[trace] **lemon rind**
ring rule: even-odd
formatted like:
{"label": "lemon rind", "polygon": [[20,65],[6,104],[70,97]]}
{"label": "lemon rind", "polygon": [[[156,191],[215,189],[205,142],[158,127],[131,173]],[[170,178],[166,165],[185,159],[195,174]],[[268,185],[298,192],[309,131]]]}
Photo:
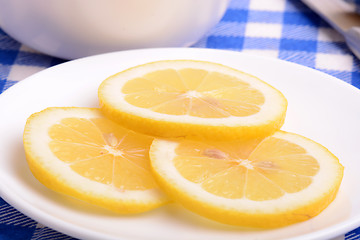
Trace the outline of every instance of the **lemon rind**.
{"label": "lemon rind", "polygon": [[[103,81],[98,90],[98,96],[101,110],[109,118],[131,129],[156,136],[169,137],[174,137],[185,136],[216,139],[220,137],[224,139],[231,139],[239,137],[251,138],[257,136],[266,136],[271,134],[277,130],[283,125],[286,113],[287,101],[282,93],[268,84],[253,76],[220,64],[190,60],[173,60],[171,61],[161,61],[149,63],[131,68],[110,77]],[[261,106],[262,110],[253,115],[244,117],[204,118],[186,115],[172,115],[155,112],[148,109],[137,107],[130,104],[124,99],[124,95],[121,90],[127,80],[141,76],[148,72],[157,70],[170,68],[179,69],[188,67],[204,69],[210,71],[219,71],[234,76],[247,82],[256,89],[265,93],[265,103]]]}
{"label": "lemon rind", "polygon": [[48,147],[44,147],[44,143],[51,141],[46,130],[52,125],[60,122],[61,119],[68,117],[91,118],[104,117],[98,109],[90,108],[75,108],[69,107],[67,108],[49,108],[34,114],[29,118],[25,127],[23,140],[26,156],[30,169],[35,177],[44,185],[53,190],[94,204],[111,210],[120,213],[134,213],[147,211],[167,203],[168,199],[160,189],[149,189],[144,191],[138,190],[129,190],[122,192],[117,190],[112,186],[93,181],[77,174],[66,164],[57,158]]}
{"label": "lemon rind", "polygon": [[317,215],[333,201],[339,188],[343,175],[343,167],[337,158],[324,147],[313,141],[299,135],[278,131],[273,135],[276,137],[289,140],[299,144],[307,150],[311,156],[312,155],[319,160],[320,170],[313,180],[313,184],[309,187],[296,193],[286,194],[278,199],[262,201],[253,201],[245,198],[239,199],[228,199],[214,195],[202,189],[200,185],[192,182],[182,177],[171,162],[175,155],[174,151],[178,144],[177,142],[158,139],[154,140],[150,152],[151,163],[157,180],[167,194],[190,210],[208,218],[228,224],[252,227],[270,228],[284,226],[297,222],[307,220]]}

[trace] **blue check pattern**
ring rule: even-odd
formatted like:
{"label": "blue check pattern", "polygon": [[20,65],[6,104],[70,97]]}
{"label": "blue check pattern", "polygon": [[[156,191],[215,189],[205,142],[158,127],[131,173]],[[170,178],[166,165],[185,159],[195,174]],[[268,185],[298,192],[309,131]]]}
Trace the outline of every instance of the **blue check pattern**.
{"label": "blue check pattern", "polygon": [[[205,36],[197,43],[193,47],[231,50],[244,52],[277,58],[296,63],[321,71],[336,77],[360,89],[360,74],[359,61],[351,52],[346,45],[344,39],[324,21],[298,0],[232,0],[228,9],[221,21]],[[65,62],[64,60],[45,55],[28,48],[10,37],[0,27],[0,93],[30,75],[46,68]],[[67,240],[73,238],[51,229],[27,217],[15,209],[0,198],[0,240],[29,240],[48,239]],[[360,227],[339,238],[341,239],[351,240],[360,239]],[[347,0],[358,2],[358,0]]]}
{"label": "blue check pattern", "polygon": [[360,0],[347,0],[345,1],[351,4],[355,5],[356,10],[359,14],[360,12]]}

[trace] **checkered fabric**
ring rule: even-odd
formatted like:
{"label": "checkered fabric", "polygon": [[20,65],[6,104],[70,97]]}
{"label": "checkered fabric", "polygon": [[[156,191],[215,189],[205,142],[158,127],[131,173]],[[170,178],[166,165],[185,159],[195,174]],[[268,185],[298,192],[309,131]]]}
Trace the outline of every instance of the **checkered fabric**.
{"label": "checkered fabric", "polygon": [[360,0],[344,0],[347,2],[355,5],[356,6],[356,10],[359,14],[360,12]]}
{"label": "checkered fabric", "polygon": [[[300,64],[332,75],[360,89],[360,74],[359,61],[351,52],[345,43],[344,38],[333,29],[324,21],[298,0],[232,0],[226,13],[220,22],[205,36],[192,47],[204,48],[223,49],[245,52],[277,58]],[[59,64],[66,61],[39,53],[21,44],[10,37],[0,29],[0,93],[30,75],[54,65]],[[38,223],[20,213],[0,198],[0,240],[55,239],[73,239]],[[360,228],[338,238],[350,240],[360,239]]]}

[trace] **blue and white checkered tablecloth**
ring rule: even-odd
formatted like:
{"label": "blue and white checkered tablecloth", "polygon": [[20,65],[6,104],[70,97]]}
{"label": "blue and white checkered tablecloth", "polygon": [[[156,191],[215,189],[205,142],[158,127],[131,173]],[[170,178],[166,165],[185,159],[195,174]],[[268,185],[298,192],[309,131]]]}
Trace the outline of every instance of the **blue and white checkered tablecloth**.
{"label": "blue and white checkered tablecloth", "polygon": [[[334,30],[323,20],[298,0],[232,0],[227,12],[219,23],[204,37],[192,47],[222,49],[246,52],[290,61],[316,69],[334,76],[360,89],[360,70],[359,61],[351,52],[346,45],[343,37]],[[39,53],[21,44],[10,37],[0,29],[0,93],[28,76],[37,72],[66,61]],[[19,212],[0,198],[0,240],[55,239],[74,239],[38,223]],[[360,228],[337,238],[346,240],[360,239]]]}

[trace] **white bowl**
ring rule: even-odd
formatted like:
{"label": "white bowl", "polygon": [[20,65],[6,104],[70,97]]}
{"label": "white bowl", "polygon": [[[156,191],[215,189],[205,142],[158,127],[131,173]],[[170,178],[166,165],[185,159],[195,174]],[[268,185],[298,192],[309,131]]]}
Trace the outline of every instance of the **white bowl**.
{"label": "white bowl", "polygon": [[73,59],[91,55],[114,51],[140,48],[163,47],[182,47],[189,46],[196,42],[220,20],[228,6],[229,0],[0,0],[0,24],[2,29],[12,37],[22,43],[41,52],[54,56],[67,59]]}

